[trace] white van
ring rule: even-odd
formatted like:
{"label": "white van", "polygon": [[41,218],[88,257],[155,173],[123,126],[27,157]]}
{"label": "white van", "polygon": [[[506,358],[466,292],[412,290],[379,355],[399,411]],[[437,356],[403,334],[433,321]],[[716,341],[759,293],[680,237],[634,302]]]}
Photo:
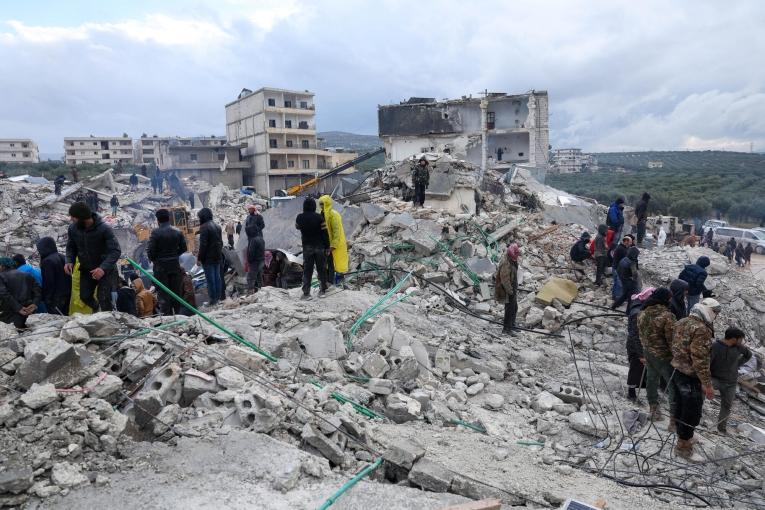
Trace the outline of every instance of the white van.
{"label": "white van", "polygon": [[735,239],[737,243],[741,242],[744,246],[748,243],[752,244],[756,254],[765,254],[765,232],[751,229],[747,229],[732,227],[719,227],[714,230],[713,241],[723,244],[729,241],[731,237]]}

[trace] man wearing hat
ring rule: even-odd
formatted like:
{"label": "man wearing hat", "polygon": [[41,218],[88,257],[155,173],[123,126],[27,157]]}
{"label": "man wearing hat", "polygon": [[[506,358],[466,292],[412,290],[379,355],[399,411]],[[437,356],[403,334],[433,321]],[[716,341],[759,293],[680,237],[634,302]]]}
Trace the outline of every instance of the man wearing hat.
{"label": "man wearing hat", "polygon": [[[109,311],[113,310],[111,293],[117,282],[117,271],[116,264],[121,255],[121,248],[110,227],[83,202],[76,202],[70,207],[69,212],[71,223],[68,229],[68,241],[66,247],[66,259],[65,272],[71,276],[77,258],[80,263],[80,300],[95,311]],[[97,292],[97,299],[93,296]]]}
{"label": "man wearing hat", "polygon": [[35,312],[41,300],[41,288],[32,275],[17,270],[15,261],[9,257],[0,257],[0,321],[13,324],[18,328],[25,328],[27,317]]}
{"label": "man wearing hat", "polygon": [[710,368],[712,343],[714,336],[713,323],[721,309],[721,305],[714,299],[706,298],[691,308],[690,315],[675,324],[672,343],[672,365],[675,369],[672,378],[675,388],[676,404],[674,414],[678,438],[674,453],[692,462],[702,462],[704,459],[693,451],[693,441],[694,429],[700,422],[704,398],[713,399],[714,393]]}
{"label": "man wearing hat", "polygon": [[[255,228],[259,231],[262,237],[262,232],[265,227],[265,223],[262,215],[260,214],[262,209],[261,205],[249,204],[247,206],[248,214],[244,225],[245,231],[249,235],[254,232],[253,228]],[[247,230],[247,229],[249,229],[249,234]]]}

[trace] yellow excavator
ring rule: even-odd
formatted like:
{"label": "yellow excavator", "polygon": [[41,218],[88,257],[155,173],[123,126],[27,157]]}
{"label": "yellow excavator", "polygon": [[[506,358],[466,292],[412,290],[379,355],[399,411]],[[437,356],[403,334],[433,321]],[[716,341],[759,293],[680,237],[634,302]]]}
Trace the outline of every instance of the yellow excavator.
{"label": "yellow excavator", "polygon": [[[170,213],[170,224],[182,232],[186,240],[189,251],[195,252],[196,244],[196,237],[199,232],[199,220],[191,214],[185,206],[166,207]],[[145,224],[134,225],[134,229],[140,243],[148,241],[152,228]]]}

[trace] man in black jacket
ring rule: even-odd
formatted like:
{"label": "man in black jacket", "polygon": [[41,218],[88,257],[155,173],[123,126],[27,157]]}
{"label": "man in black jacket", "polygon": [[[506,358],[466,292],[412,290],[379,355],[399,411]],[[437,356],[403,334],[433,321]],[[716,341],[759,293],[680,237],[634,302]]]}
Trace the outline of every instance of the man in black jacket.
{"label": "man in black jacket", "polygon": [[68,315],[71,292],[71,277],[65,273],[66,258],[58,252],[55,240],[51,237],[43,237],[35,244],[40,257],[40,267],[42,278],[42,300],[50,314]]}
{"label": "man in black jacket", "polygon": [[246,218],[245,225],[245,231],[249,237],[249,232],[253,232],[253,227],[257,228],[261,232],[261,234],[265,227],[265,223],[263,217],[260,213],[259,205],[251,204],[247,205],[248,214]]}
{"label": "man in black jacket", "polygon": [[626,256],[628,249],[633,245],[633,239],[631,235],[625,235],[620,242],[614,249],[611,255],[612,259],[612,280],[613,278],[612,296],[615,301],[621,295],[622,289],[621,281],[619,279],[617,270],[619,262]]}
{"label": "man in black jacket", "polygon": [[649,193],[645,192],[642,195],[641,199],[637,204],[635,208],[635,212],[637,220],[637,242],[638,246],[642,246],[643,240],[645,236],[647,219],[648,203],[651,197]]}
{"label": "man in black jacket", "polygon": [[320,284],[319,297],[324,297],[327,286],[327,275],[325,271],[327,264],[326,259],[329,248],[329,239],[324,217],[316,212],[316,203],[313,198],[309,197],[304,200],[303,207],[303,212],[296,217],[296,229],[300,230],[303,250],[303,299],[309,299],[312,279],[315,266]]}
{"label": "man in black jacket", "polygon": [[615,310],[625,302],[627,302],[627,313],[629,313],[632,295],[640,291],[641,289],[640,277],[638,267],[639,249],[633,245],[627,250],[627,254],[619,263],[617,268],[618,276],[621,282],[622,288],[622,292],[620,296],[613,304],[611,308]]}
{"label": "man in black jacket", "polygon": [[263,285],[263,272],[265,252],[265,244],[262,235],[262,230],[256,225],[251,223],[246,226],[245,230],[248,240],[247,256],[248,270],[247,278],[248,290],[252,292],[257,292]]}
{"label": "man in black jacket", "polygon": [[[147,246],[147,255],[150,261],[154,264],[153,268],[154,276],[164,285],[176,295],[180,296],[183,284],[183,274],[178,257],[187,251],[187,244],[184,235],[178,230],[170,225],[170,214],[168,210],[163,208],[156,211],[155,215],[159,226],[152,231]],[[182,305],[159,287],[160,305],[160,310],[165,315],[177,314],[182,310]]]}
{"label": "man in black jacket", "polygon": [[213,216],[212,211],[208,208],[203,208],[197,213],[200,223],[200,241],[198,253],[198,262],[204,269],[208,289],[209,303],[211,306],[216,304],[224,298],[221,274],[221,265],[223,258],[222,252],[223,248],[222,230],[218,225],[213,222]]}
{"label": "man in black jacket", "polygon": [[15,269],[15,263],[10,257],[1,257],[0,262],[0,321],[11,324],[20,329],[25,328],[28,316],[35,312],[40,302],[41,296],[41,289],[32,275]]}
{"label": "man in black jacket", "polygon": [[[113,310],[111,291],[116,287],[117,273],[116,264],[121,255],[121,248],[110,227],[104,223],[99,215],[92,212],[88,206],[80,201],[70,207],[69,212],[71,223],[68,229],[68,239],[66,247],[66,261],[65,270],[66,274],[71,275],[77,258],[80,264],[80,300],[95,312],[100,311],[109,311]],[[97,300],[93,297],[97,290]]]}
{"label": "man in black jacket", "polygon": [[584,231],[581,235],[579,240],[574,244],[570,250],[570,257],[574,263],[581,263],[590,258],[593,258],[588,246],[591,240],[590,232]]}
{"label": "man in black jacket", "polygon": [[743,343],[745,336],[743,331],[735,327],[730,327],[725,332],[723,340],[719,340],[712,345],[711,354],[710,371],[714,388],[720,392],[721,403],[717,427],[719,432],[727,434],[727,423],[735,397],[738,377],[738,369],[752,357],[752,353]]}

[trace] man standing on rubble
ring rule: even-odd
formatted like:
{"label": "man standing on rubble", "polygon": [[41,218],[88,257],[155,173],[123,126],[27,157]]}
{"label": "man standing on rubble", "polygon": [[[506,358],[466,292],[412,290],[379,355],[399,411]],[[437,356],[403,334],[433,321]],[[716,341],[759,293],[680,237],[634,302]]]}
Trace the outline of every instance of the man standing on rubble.
{"label": "man standing on rubble", "polygon": [[138,182],[139,182],[137,174],[134,171],[130,177],[129,176],[130,191],[133,192],[137,191]]}
{"label": "man standing on rubble", "polygon": [[696,264],[690,264],[686,265],[677,278],[688,283],[687,302],[687,309],[689,313],[691,308],[700,301],[701,297],[713,297],[713,293],[706,288],[705,283],[708,274],[706,269],[711,263],[710,259],[706,256],[702,256],[697,259]]}
{"label": "man standing on rubble", "polygon": [[419,206],[423,208],[425,199],[425,191],[429,184],[429,179],[430,175],[429,168],[429,162],[423,155],[412,169],[412,179],[414,187],[414,194],[413,203],[415,207]]}
{"label": "man standing on rubble", "polygon": [[110,204],[112,211],[112,216],[116,218],[117,212],[117,210],[119,206],[119,201],[116,194],[115,194],[111,197]]}
{"label": "man standing on rubble", "polygon": [[[158,223],[158,227],[152,231],[147,246],[146,252],[150,261],[154,264],[153,269],[154,277],[179,297],[182,291],[183,279],[183,272],[181,268],[179,259],[187,250],[187,243],[184,235],[177,229],[170,225],[170,213],[167,209],[161,208],[154,213]],[[161,297],[160,309],[163,315],[170,315],[179,313],[183,306],[179,302],[159,287],[158,291]]]}
{"label": "man standing on rubble", "polygon": [[623,212],[625,200],[623,197],[618,197],[615,201],[610,204],[607,215],[607,221],[606,223],[608,228],[607,241],[610,248],[615,241],[615,239],[619,239],[624,223],[624,217]]}
{"label": "man standing on rubble", "polygon": [[258,205],[253,204],[249,204],[246,206],[248,213],[244,226],[245,230],[245,233],[251,232],[253,227],[260,231],[261,235],[265,227],[265,223],[263,217],[260,213],[261,213],[262,207]]}
{"label": "man standing on rubble", "polygon": [[602,285],[608,260],[608,251],[606,239],[607,231],[607,226],[603,224],[598,226],[598,232],[593,243],[593,254],[596,264],[596,276],[595,285],[598,286]]}
{"label": "man standing on rubble", "polygon": [[16,270],[15,262],[10,257],[1,257],[0,262],[0,321],[13,325],[19,329],[26,328],[27,317],[35,312],[41,300],[41,288],[30,274]]}
{"label": "man standing on rubble", "polygon": [[638,258],[640,253],[638,247],[632,246],[627,251],[627,255],[620,261],[617,270],[622,287],[622,292],[619,298],[613,304],[611,308],[615,310],[624,303],[627,302],[627,311],[629,311],[632,298],[632,295],[638,293],[641,289],[641,279],[640,279]]}
{"label": "man standing on rubble", "polygon": [[688,310],[686,304],[686,297],[688,293],[689,284],[685,281],[680,279],[675,279],[670,284],[670,291],[672,295],[670,302],[669,307],[676,320],[680,320],[688,316]]}
{"label": "man standing on rubble", "polygon": [[295,226],[301,233],[303,263],[303,295],[301,299],[310,299],[311,283],[315,266],[320,285],[319,298],[326,296],[327,278],[326,270],[327,266],[326,253],[330,246],[326,225],[324,217],[316,212],[316,201],[308,196],[303,203],[303,212],[296,217]]}
{"label": "man standing on rubble", "polygon": [[642,195],[641,199],[637,204],[635,208],[635,212],[637,220],[637,245],[642,246],[645,235],[647,219],[648,203],[651,198],[650,194],[645,191]]}
{"label": "man standing on rubble", "polygon": [[708,399],[714,398],[714,393],[710,369],[712,341],[714,337],[713,323],[722,306],[713,298],[705,298],[699,303],[693,306],[688,317],[677,322],[674,329],[672,345],[673,358],[671,364],[675,369],[672,379],[675,386],[676,408],[674,413],[678,437],[675,454],[692,462],[703,462],[704,458],[694,452],[692,441],[695,427],[700,423],[704,397]]}
{"label": "man standing on rubble", "polygon": [[495,299],[499,302],[504,304],[503,334],[514,335],[513,329],[515,326],[518,306],[517,301],[518,277],[518,261],[520,253],[520,249],[516,243],[511,243],[507,248],[506,253],[500,262],[495,275]]}
{"label": "man standing on rubble", "polygon": [[158,182],[156,174],[155,175],[151,177],[151,185],[153,190],[153,194],[156,195],[158,190]]}
{"label": "man standing on rubble", "polygon": [[[650,411],[650,417],[652,421],[662,421],[663,417],[659,408],[658,390],[661,377],[667,382],[671,380],[673,368],[671,364],[672,358],[671,346],[674,332],[675,319],[669,308],[671,293],[669,289],[663,287],[656,290],[646,302],[637,319],[639,338],[643,348],[646,373],[646,394]],[[669,431],[675,431],[674,412],[675,408],[673,387],[670,383],[667,388],[671,412],[671,419]]]}
{"label": "man standing on rubble", "polygon": [[234,237],[235,227],[233,221],[228,221],[225,226],[225,230],[227,237],[228,244],[230,248],[234,248]]}
{"label": "man standing on rubble", "polygon": [[751,359],[752,353],[743,343],[745,336],[743,331],[735,327],[731,327],[725,330],[724,339],[719,340],[712,345],[711,353],[710,370],[713,385],[720,393],[721,402],[717,425],[717,431],[727,435],[727,423],[736,393],[739,367]]}
{"label": "man standing on rubble", "polygon": [[54,181],[54,191],[55,195],[60,196],[61,194],[62,188],[65,182],[65,178],[63,174],[59,174]]}
{"label": "man standing on rubble", "polygon": [[223,258],[223,244],[221,228],[213,222],[213,216],[212,211],[208,208],[203,208],[197,213],[200,223],[200,237],[198,253],[198,262],[203,268],[205,275],[208,289],[209,301],[210,306],[216,305],[220,300],[224,299],[221,272],[221,266]]}
{"label": "man standing on rubble", "polygon": [[[87,205],[81,202],[77,202],[70,207],[69,212],[71,223],[68,228],[68,239],[66,247],[66,264],[64,268],[67,275],[71,275],[77,258],[80,264],[80,300],[95,312],[100,311],[109,311],[113,310],[111,292],[116,285],[117,273],[116,264],[121,254],[121,248],[110,227],[104,223],[99,215],[91,211]],[[97,300],[93,297],[97,291]]]}
{"label": "man standing on rubble", "polygon": [[50,314],[69,315],[69,307],[71,295],[71,276],[67,275],[64,270],[66,262],[65,257],[59,253],[55,241],[52,237],[43,237],[35,244],[40,257],[40,269],[42,277],[42,301]]}
{"label": "man standing on rubble", "polygon": [[612,298],[615,300],[621,296],[622,288],[621,282],[618,276],[618,266],[620,262],[627,254],[628,249],[633,245],[633,239],[631,235],[628,235],[623,237],[621,241],[612,252],[612,278],[613,282],[612,289]]}
{"label": "man standing on rubble", "polygon": [[263,285],[263,272],[265,252],[265,245],[261,229],[254,223],[250,223],[245,230],[248,238],[247,255],[247,276],[248,290],[251,292],[258,292]]}

